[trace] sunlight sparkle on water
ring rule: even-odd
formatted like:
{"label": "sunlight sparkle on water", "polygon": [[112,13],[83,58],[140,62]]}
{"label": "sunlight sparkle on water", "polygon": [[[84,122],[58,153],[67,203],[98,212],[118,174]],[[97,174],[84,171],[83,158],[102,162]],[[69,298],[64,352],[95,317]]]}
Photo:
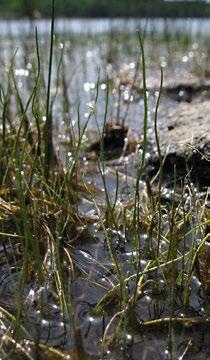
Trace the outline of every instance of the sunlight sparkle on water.
{"label": "sunlight sparkle on water", "polygon": [[127,252],[126,255],[129,256],[136,256],[137,254],[137,252],[135,251],[131,252]]}
{"label": "sunlight sparkle on water", "polygon": [[87,93],[88,92],[91,90],[95,89],[95,85],[96,86],[94,82],[91,83],[87,82],[85,83],[84,84],[84,89]]}
{"label": "sunlight sparkle on water", "polygon": [[170,354],[168,350],[166,349],[164,352],[166,357],[164,358],[166,359],[170,359]]}
{"label": "sunlight sparkle on water", "polygon": [[43,319],[42,318],[41,323],[43,326],[50,324],[49,323],[47,320]]}
{"label": "sunlight sparkle on water", "polygon": [[88,318],[90,322],[94,322],[95,319],[94,318],[90,316],[89,318]]}
{"label": "sunlight sparkle on water", "polygon": [[185,56],[182,57],[182,62],[184,63],[188,62],[189,58],[186,54]]}
{"label": "sunlight sparkle on water", "polygon": [[88,50],[86,54],[87,57],[89,58],[93,56],[95,52],[90,50]]}
{"label": "sunlight sparkle on water", "polygon": [[201,286],[201,282],[199,280],[195,275],[194,277],[193,275],[192,280],[195,282],[196,286],[200,287]]}
{"label": "sunlight sparkle on water", "polygon": [[32,64],[31,63],[27,63],[26,67],[27,67],[28,70],[31,70],[32,68]]}
{"label": "sunlight sparkle on water", "polygon": [[29,76],[29,70],[25,69],[21,69],[23,68],[19,69],[15,69],[15,75],[18,76],[25,76],[25,77]]}
{"label": "sunlight sparkle on water", "polygon": [[92,110],[94,110],[95,104],[95,103],[96,102],[92,101],[88,103],[87,102],[87,106]]}
{"label": "sunlight sparkle on water", "polygon": [[101,90],[106,90],[107,86],[104,82],[102,85],[101,83]]}
{"label": "sunlight sparkle on water", "polygon": [[163,68],[167,66],[167,62],[165,58],[166,57],[161,57],[160,60],[160,64],[162,68],[163,66]]}
{"label": "sunlight sparkle on water", "polygon": [[[124,92],[124,100],[127,101],[129,100],[130,96],[129,92],[130,91],[126,90]],[[130,100],[132,101],[131,98]],[[133,97],[132,98],[133,100]]]}

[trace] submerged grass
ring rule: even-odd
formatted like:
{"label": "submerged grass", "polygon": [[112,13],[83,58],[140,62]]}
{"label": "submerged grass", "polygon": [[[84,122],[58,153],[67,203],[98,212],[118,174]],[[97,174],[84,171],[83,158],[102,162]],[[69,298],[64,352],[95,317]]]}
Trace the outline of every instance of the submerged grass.
{"label": "submerged grass", "polygon": [[[110,80],[106,80],[106,98],[102,128],[98,123],[97,112],[100,79],[98,79],[94,98],[85,121],[81,121],[80,109],[78,105],[77,132],[70,121],[69,148],[71,155],[67,164],[63,164],[56,154],[56,161],[52,161],[56,153],[53,135],[53,104],[56,97],[51,97],[51,80],[53,65],[54,21],[54,1],[52,1],[52,19],[46,102],[44,110],[42,99],[43,90],[39,44],[37,30],[35,35],[36,49],[36,67],[32,92],[24,105],[13,74],[14,58],[11,63],[6,90],[1,87],[2,123],[1,140],[0,235],[1,241],[0,270],[1,356],[9,358],[50,359],[77,359],[81,360],[93,358],[105,359],[121,357],[132,345],[128,340],[157,326],[167,327],[165,339],[165,350],[175,359],[179,350],[176,338],[176,326],[196,325],[209,322],[207,310],[199,308],[197,312],[192,310],[192,281],[195,274],[203,284],[203,298],[208,301],[207,287],[201,276],[196,273],[196,268],[209,236],[205,231],[209,222],[204,213],[204,201],[199,194],[193,193],[194,186],[186,179],[182,186],[177,185],[175,168],[174,175],[174,187],[168,191],[170,199],[164,203],[163,192],[163,169],[164,161],[159,144],[157,119],[163,80],[163,71],[161,70],[160,88],[156,106],[154,125],[160,168],[154,179],[142,185],[147,149],[148,123],[148,104],[146,80],[146,63],[141,34],[138,35],[142,69],[144,109],[142,150],[139,155],[134,188],[128,200],[124,201],[121,192],[121,177],[117,170],[114,178],[115,186],[110,190],[109,181],[110,174],[105,157],[105,132],[108,116]],[[95,118],[100,140],[100,153],[96,168],[101,177],[102,189],[95,189],[86,180],[84,157],[84,139],[90,119]],[[101,323],[98,339],[91,338],[87,341],[99,341],[98,353],[90,350],[85,343],[90,327],[97,321]],[[105,262],[84,252],[85,247],[102,244]],[[78,297],[75,289],[81,280],[87,287],[96,286],[96,296],[89,300],[89,290]],[[88,306],[89,328],[84,334],[85,319],[78,320],[78,309],[81,304]],[[69,109],[66,80],[63,73],[60,87],[63,87],[65,116]],[[8,108],[15,98],[18,111],[16,119],[8,118]],[[57,69],[57,82],[64,61],[62,53]],[[91,208],[91,214],[80,211],[81,204]],[[21,247],[16,251],[17,243]]]}

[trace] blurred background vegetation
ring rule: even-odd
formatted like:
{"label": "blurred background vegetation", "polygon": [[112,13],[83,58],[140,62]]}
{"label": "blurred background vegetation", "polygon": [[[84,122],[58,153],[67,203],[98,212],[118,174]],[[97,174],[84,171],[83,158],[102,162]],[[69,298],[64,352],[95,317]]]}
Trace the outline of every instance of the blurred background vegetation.
{"label": "blurred background vegetation", "polygon": [[[206,17],[210,16],[210,4],[204,0],[194,0],[189,1],[183,0],[172,1],[156,0],[78,0],[56,0],[56,16],[73,17]],[[50,16],[51,0],[0,0],[0,17],[17,17],[26,16],[31,18],[36,17],[46,17]]]}

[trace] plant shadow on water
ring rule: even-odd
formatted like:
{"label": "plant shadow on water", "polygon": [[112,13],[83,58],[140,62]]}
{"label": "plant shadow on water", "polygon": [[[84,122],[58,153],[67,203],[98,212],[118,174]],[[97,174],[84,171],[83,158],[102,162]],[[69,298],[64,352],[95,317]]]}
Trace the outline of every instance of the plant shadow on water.
{"label": "plant shadow on water", "polygon": [[[9,33],[4,39],[5,49],[0,57],[2,62],[0,95],[2,118],[1,132],[0,189],[0,311],[1,357],[12,359],[140,359],[206,359],[209,355],[209,260],[208,249],[209,227],[208,198],[205,188],[198,189],[187,173],[181,176],[174,165],[172,175],[163,176],[164,165],[157,136],[155,143],[147,143],[149,134],[154,133],[154,118],[163,124],[166,120],[165,113],[176,107],[178,102],[198,102],[208,97],[206,37],[198,34],[181,34],[169,25],[160,30],[154,28],[151,23],[143,45],[141,37],[137,40],[135,34],[119,30],[99,33],[77,34],[59,31],[56,36],[52,27],[50,43],[47,34],[12,37]],[[147,167],[151,157],[150,146],[159,154],[159,167],[151,179]],[[160,85],[159,64],[164,68],[164,84]],[[15,53],[16,41],[20,48]],[[50,44],[52,52],[48,61]],[[182,83],[177,82],[182,73]]]}

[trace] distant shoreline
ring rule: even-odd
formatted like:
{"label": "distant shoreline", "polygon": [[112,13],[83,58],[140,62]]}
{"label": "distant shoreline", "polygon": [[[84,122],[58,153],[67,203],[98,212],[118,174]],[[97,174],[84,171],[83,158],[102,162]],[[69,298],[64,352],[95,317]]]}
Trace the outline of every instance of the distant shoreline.
{"label": "distant shoreline", "polygon": [[[210,12],[209,15],[197,16],[189,16],[185,15],[181,16],[157,16],[150,16],[152,15],[146,16],[135,15],[129,16],[111,16],[113,17],[107,16],[71,16],[57,15],[56,17],[57,19],[74,20],[92,20],[90,19],[96,20],[105,19],[109,20],[119,19],[123,20],[124,19],[137,19],[135,20],[142,19],[158,19],[165,20],[169,19],[173,20],[182,19],[210,19]],[[14,14],[4,14],[2,15],[0,11],[0,21],[11,21],[9,20],[19,21],[23,20],[27,21],[46,20],[50,20],[50,16],[31,17],[23,16],[18,16]]]}
{"label": "distant shoreline", "polygon": [[[56,2],[55,11],[56,17],[71,18],[135,18],[210,18],[210,4],[200,0],[194,1],[181,1],[176,0],[172,1],[156,0],[149,0],[145,1],[141,0],[130,0],[128,5],[128,0],[108,0],[104,1],[96,0],[85,0],[85,2],[80,0],[57,0]],[[42,18],[46,19],[51,17],[51,11],[50,0],[46,1],[40,0],[31,0],[28,2],[28,6],[24,6],[17,0],[11,0],[10,4],[0,4],[0,18],[7,19],[17,19],[26,18],[33,19]]]}

